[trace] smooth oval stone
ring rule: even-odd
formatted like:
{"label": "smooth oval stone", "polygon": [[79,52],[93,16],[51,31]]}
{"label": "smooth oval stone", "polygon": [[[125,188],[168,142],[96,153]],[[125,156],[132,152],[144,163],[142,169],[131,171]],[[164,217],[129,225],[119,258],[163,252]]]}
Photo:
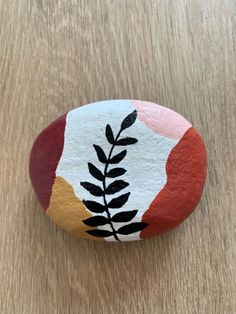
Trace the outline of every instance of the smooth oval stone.
{"label": "smooth oval stone", "polygon": [[199,202],[205,182],[207,164],[205,146],[200,136],[188,121],[174,111],[153,103],[133,100],[110,100],[86,105],[73,110],[58,119],[46,128],[38,137],[33,146],[30,159],[30,176],[35,191],[46,213],[57,225],[73,234],[84,238],[107,241],[125,241],[138,240],[160,234],[179,225],[193,210]]}

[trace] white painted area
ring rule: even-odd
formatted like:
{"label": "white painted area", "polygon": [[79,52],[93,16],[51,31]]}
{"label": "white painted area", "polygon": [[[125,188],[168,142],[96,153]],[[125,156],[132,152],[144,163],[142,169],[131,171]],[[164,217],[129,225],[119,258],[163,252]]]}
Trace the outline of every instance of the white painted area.
{"label": "white painted area", "polygon": [[[81,107],[68,113],[65,132],[65,141],[63,153],[57,168],[56,175],[62,177],[73,186],[76,195],[81,199],[100,201],[102,204],[102,198],[93,196],[85,189],[80,184],[80,182],[87,181],[93,183],[102,187],[102,183],[93,178],[89,173],[87,163],[91,162],[103,172],[105,166],[98,161],[93,144],[100,145],[108,156],[111,146],[107,141],[105,135],[106,124],[110,124],[115,136],[119,131],[122,120],[135,109],[129,100],[115,100],[96,103]],[[126,174],[116,179],[122,179],[130,184],[127,188],[116,194],[107,197],[108,201],[126,192],[131,192],[128,202],[124,205],[122,209],[114,209],[110,210],[112,214],[121,211],[126,211],[138,209],[138,213],[132,222],[141,221],[142,216],[156,196],[163,188],[167,180],[165,167],[167,159],[172,149],[179,141],[162,136],[150,129],[137,119],[135,123],[129,128],[123,131],[120,138],[129,136],[137,138],[138,142],[134,145],[115,147],[113,155],[127,148],[127,155],[118,165],[110,165],[109,169],[116,167],[122,167],[127,170]],[[139,232],[128,236],[118,236],[122,241],[139,240]],[[116,229],[123,225],[129,223],[113,224]],[[109,225],[98,228],[109,230]],[[107,179],[107,185],[115,180],[113,179]],[[107,241],[114,241],[114,237],[106,238]]]}

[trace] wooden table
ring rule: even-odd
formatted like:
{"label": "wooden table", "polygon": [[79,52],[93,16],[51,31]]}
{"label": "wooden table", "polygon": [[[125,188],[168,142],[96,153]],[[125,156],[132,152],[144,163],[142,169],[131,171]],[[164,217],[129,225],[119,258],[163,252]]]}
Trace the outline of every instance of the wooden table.
{"label": "wooden table", "polygon": [[[236,306],[236,153],[236,0],[178,0],[10,0],[0,0],[0,128],[1,132],[0,159],[0,200],[1,204],[0,223],[0,312],[4,314],[102,313],[131,314],[236,314]],[[42,211],[31,186],[28,175],[28,158],[32,143],[37,134],[53,120],[64,112],[83,104],[100,100],[132,97],[164,104],[182,114],[194,124],[206,141],[209,160],[209,172],[207,184],[201,203],[193,214],[177,229],[162,236],[141,242],[116,244],[96,243],[74,238],[53,225]]]}

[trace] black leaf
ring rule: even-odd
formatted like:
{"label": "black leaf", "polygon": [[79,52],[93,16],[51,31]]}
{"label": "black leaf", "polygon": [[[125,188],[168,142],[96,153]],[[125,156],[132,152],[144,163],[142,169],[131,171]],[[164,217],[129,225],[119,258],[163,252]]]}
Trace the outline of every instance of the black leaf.
{"label": "black leaf", "polygon": [[87,226],[95,227],[107,224],[108,222],[107,218],[103,216],[93,216],[95,217],[91,217],[87,219],[83,220],[84,224],[89,225]]}
{"label": "black leaf", "polygon": [[126,235],[134,233],[142,230],[146,227],[148,226],[148,224],[141,222],[135,222],[137,223],[132,223],[121,227],[121,228],[118,229],[117,233],[119,234]]}
{"label": "black leaf", "polygon": [[106,175],[108,177],[113,178],[123,175],[126,171],[124,168],[113,168],[115,169],[111,169]]}
{"label": "black leaf", "polygon": [[102,189],[98,186],[88,182],[80,182],[80,185],[89,191],[90,193],[91,194],[95,196],[103,196],[104,194]]}
{"label": "black leaf", "polygon": [[96,237],[108,237],[113,235],[113,232],[105,230],[104,230],[94,229],[96,230],[91,230],[85,231],[89,234]]}
{"label": "black leaf", "polygon": [[132,211],[128,211],[120,212],[114,215],[111,220],[114,222],[127,222],[133,219],[136,215],[138,211],[139,210],[134,210]]}
{"label": "black leaf", "polygon": [[99,160],[100,162],[105,164],[107,162],[107,158],[103,150],[100,146],[96,145],[93,145],[96,152]]}
{"label": "black leaf", "polygon": [[104,205],[102,205],[94,201],[89,201],[83,200],[83,202],[87,209],[91,211],[91,212],[98,213],[102,213],[106,210],[105,209]]}
{"label": "black leaf", "polygon": [[104,176],[101,171],[97,168],[91,163],[88,163],[88,166],[90,174],[95,178],[100,181],[103,181],[104,177]]}
{"label": "black leaf", "polygon": [[113,132],[110,125],[108,124],[107,123],[106,130],[106,136],[109,143],[112,144],[114,143],[114,137]]}
{"label": "black leaf", "polygon": [[127,150],[123,150],[123,151],[116,155],[111,158],[109,162],[110,164],[114,164],[118,163],[126,156]]}
{"label": "black leaf", "polygon": [[123,130],[130,127],[136,120],[137,116],[137,112],[135,109],[133,112],[126,117],[123,121],[121,125],[121,129]]}
{"label": "black leaf", "polygon": [[122,180],[116,180],[107,187],[105,192],[107,193],[105,194],[111,195],[116,193],[127,187],[130,184]]}
{"label": "black leaf", "polygon": [[130,192],[126,193],[116,198],[112,199],[108,205],[109,208],[121,208],[127,201],[130,195]]}
{"label": "black leaf", "polygon": [[137,143],[138,141],[136,138],[128,137],[121,139],[116,142],[116,145],[121,146],[131,145]]}

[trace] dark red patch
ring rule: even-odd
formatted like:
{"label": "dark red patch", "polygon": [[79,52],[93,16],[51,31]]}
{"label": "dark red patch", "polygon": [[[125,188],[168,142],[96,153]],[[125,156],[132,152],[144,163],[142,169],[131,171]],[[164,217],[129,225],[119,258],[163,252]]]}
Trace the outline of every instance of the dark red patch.
{"label": "dark red patch", "polygon": [[52,189],[53,184],[55,179],[55,172],[63,150],[64,144],[64,134],[66,122],[66,114],[56,120],[51,124],[38,136],[33,145],[30,157],[30,162],[29,167],[30,177],[35,191],[45,211],[49,206]]}
{"label": "dark red patch", "polygon": [[166,164],[167,178],[167,182],[164,188],[157,196],[143,216],[142,221],[150,225],[141,232],[140,237],[143,238],[154,236],[162,233],[177,226],[186,218],[187,218],[197,205],[200,200],[204,185],[207,171],[207,162],[206,151],[204,143],[194,128],[190,128],[185,134],[176,147],[171,152]]}

